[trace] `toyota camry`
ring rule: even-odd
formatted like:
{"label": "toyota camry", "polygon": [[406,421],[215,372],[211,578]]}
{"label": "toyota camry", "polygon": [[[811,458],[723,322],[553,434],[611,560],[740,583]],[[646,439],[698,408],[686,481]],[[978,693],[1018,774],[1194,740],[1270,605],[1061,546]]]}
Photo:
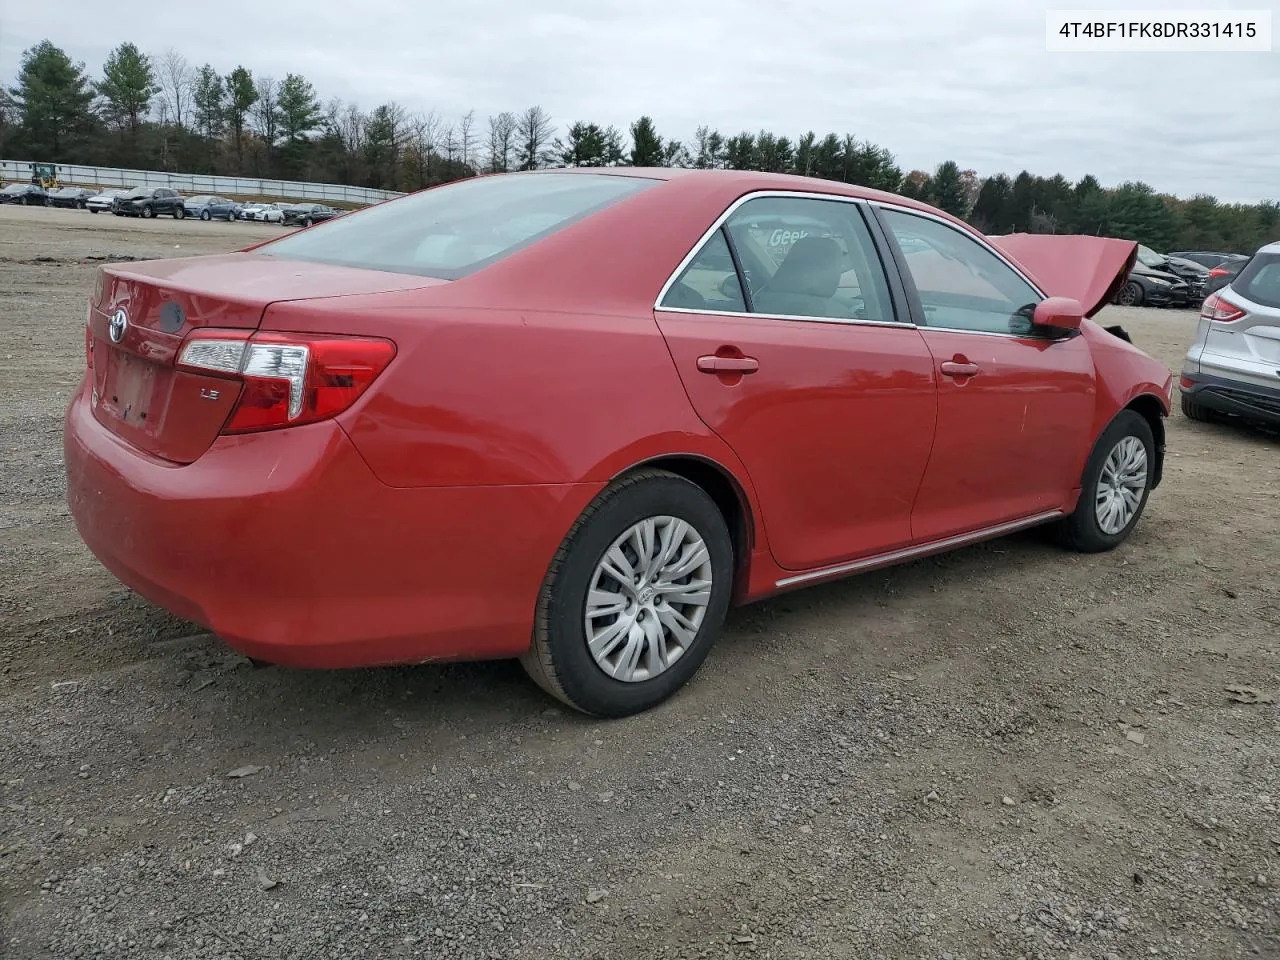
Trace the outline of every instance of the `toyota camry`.
{"label": "toyota camry", "polygon": [[69,505],[82,538],[106,567],[145,598],[205,627],[254,660],[327,668],[516,657],[545,690],[586,713],[616,717],[652,707],[679,689],[704,662],[730,606],[1043,525],[1074,551],[1107,551],[1127,539],[1160,481],[1172,380],[1168,369],[1090,319],[1123,285],[1136,256],[1134,243],[1081,237],[986,236],[918,201],[824,180],[744,172],[625,169],[532,172],[475,178],[422,191],[230,254],[110,265],[99,271],[85,329],[85,377],[65,416]]}

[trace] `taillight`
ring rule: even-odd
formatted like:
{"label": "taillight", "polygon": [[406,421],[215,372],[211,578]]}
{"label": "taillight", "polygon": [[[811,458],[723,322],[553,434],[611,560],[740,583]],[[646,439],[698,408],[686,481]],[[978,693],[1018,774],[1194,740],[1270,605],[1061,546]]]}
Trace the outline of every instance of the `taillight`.
{"label": "taillight", "polygon": [[1221,277],[1229,275],[1229,271],[1221,267],[1215,267],[1210,270],[1208,276],[1213,277]]}
{"label": "taillight", "polygon": [[1204,300],[1200,316],[1204,319],[1222,323],[1233,322],[1245,316],[1247,312],[1218,293],[1213,293]]}
{"label": "taillight", "polygon": [[315,422],[336,416],[351,406],[385,368],[395,354],[395,344],[385,339],[274,333],[249,333],[224,330],[201,330],[189,336],[178,357],[178,367],[235,379],[244,385],[222,433],[230,434],[251,432]]}

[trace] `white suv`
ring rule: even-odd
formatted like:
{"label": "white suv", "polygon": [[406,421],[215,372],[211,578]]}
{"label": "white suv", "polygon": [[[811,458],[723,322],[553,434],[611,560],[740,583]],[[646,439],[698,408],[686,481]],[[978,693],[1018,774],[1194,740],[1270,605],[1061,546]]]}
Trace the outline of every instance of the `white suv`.
{"label": "white suv", "polygon": [[1225,414],[1280,427],[1280,241],[1263,246],[1226,287],[1208,297],[1202,307],[1196,339],[1186,356],[1180,380],[1182,412],[1191,419],[1209,421]]}

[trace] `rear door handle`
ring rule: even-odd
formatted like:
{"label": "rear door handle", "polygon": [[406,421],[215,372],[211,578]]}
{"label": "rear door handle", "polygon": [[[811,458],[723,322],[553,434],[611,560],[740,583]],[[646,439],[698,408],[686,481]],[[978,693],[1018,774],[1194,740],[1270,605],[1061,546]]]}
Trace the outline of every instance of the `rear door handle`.
{"label": "rear door handle", "polygon": [[712,355],[697,358],[697,369],[701,372],[714,374],[733,373],[747,374],[756,372],[759,367],[758,359],[750,357],[728,357]]}
{"label": "rear door handle", "polygon": [[980,369],[978,365],[969,362],[943,361],[940,365],[940,369],[943,374],[950,377],[966,377],[973,376],[979,373]]}

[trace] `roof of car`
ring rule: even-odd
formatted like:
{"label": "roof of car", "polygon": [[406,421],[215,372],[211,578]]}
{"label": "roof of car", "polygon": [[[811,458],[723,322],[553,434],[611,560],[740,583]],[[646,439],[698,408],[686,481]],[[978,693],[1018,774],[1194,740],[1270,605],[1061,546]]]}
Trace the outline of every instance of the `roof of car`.
{"label": "roof of car", "polygon": [[937,213],[936,209],[927,204],[895,194],[858,185],[820,178],[789,174],[734,170],[718,170],[663,167],[653,168],[631,167],[572,167],[534,171],[531,175],[562,174],[586,174],[622,176],[669,181],[705,180],[724,186],[732,185],[740,187],[743,193],[764,190],[783,190],[830,194],[868,200],[879,200]]}

